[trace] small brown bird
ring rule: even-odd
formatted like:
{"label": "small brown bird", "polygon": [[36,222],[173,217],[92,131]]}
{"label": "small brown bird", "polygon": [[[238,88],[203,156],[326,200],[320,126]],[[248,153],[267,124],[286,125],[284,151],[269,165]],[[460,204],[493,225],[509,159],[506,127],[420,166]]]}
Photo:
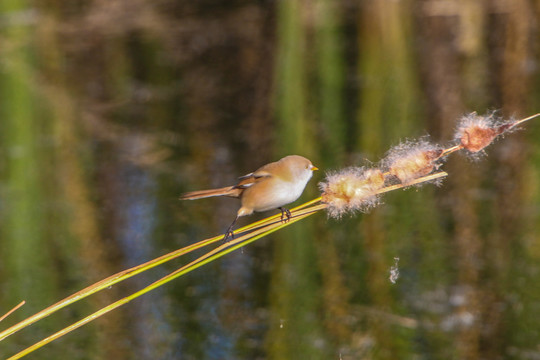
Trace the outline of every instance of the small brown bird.
{"label": "small brown bird", "polygon": [[224,237],[225,242],[230,238],[234,238],[233,228],[239,217],[249,215],[255,212],[261,212],[274,209],[280,209],[282,213],[282,221],[291,217],[290,211],[282,206],[293,202],[299,198],[311,177],[314,170],[319,170],[308,159],[297,155],[289,155],[277,161],[264,165],[254,172],[241,177],[236,185],[213,189],[189,192],[181,195],[179,199],[190,200],[218,196],[224,196],[237,198],[241,199],[241,206],[235,219],[229,227]]}

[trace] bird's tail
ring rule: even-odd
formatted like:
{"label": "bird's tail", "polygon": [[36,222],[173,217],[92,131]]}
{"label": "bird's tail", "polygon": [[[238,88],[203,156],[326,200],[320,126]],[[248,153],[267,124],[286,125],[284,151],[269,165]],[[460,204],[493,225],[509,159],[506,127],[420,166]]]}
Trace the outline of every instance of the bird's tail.
{"label": "bird's tail", "polygon": [[240,189],[234,186],[229,186],[221,188],[214,189],[204,190],[189,192],[182,194],[180,197],[181,200],[192,200],[210,197],[224,196],[235,197],[239,197],[241,193],[242,189]]}

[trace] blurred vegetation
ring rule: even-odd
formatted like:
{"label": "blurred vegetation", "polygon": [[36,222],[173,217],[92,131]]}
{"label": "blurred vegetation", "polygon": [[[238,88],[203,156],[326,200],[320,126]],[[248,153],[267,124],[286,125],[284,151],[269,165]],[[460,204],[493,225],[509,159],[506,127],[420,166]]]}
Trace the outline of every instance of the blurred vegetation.
{"label": "blurred vegetation", "polygon": [[[234,216],[237,204],[228,198],[179,203],[177,196],[184,191],[225,185],[265,163],[293,153],[308,156],[321,170],[307,188],[304,199],[317,196],[316,183],[328,171],[350,165],[366,165],[383,157],[388,149],[402,141],[430,134],[433,142],[451,142],[458,117],[467,112],[499,110],[500,115],[520,117],[538,112],[540,93],[540,2],[515,0],[469,2],[456,0],[310,1],[195,1],[95,0],[63,2],[2,0],[0,8],[0,316],[24,299],[26,305],[0,323],[2,329],[103,277],[224,230]],[[540,255],[540,125],[534,119],[520,130],[492,145],[479,160],[453,155],[444,169],[450,173],[443,186],[386,195],[384,204],[372,212],[334,222],[319,214],[147,296],[36,352],[33,358],[113,359],[246,359],[343,358],[518,359],[538,357],[540,284],[536,280]],[[161,276],[165,270],[160,270],[112,289],[1,342],[2,358]],[[401,276],[395,285],[387,279],[397,257]]]}

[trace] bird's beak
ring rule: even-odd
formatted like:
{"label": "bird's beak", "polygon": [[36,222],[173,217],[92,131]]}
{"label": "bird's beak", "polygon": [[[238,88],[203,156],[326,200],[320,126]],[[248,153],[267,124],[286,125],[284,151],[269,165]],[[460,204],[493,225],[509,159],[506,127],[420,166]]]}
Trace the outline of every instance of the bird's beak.
{"label": "bird's beak", "polygon": [[316,166],[312,165],[311,165],[310,169],[313,171],[319,170]]}

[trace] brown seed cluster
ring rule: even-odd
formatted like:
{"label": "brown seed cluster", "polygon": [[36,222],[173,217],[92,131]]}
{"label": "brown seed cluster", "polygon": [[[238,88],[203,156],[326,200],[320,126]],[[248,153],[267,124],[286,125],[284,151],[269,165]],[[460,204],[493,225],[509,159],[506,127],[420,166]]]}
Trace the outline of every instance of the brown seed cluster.
{"label": "brown seed cluster", "polygon": [[390,151],[385,161],[387,163],[388,173],[398,178],[402,184],[406,184],[418,178],[429,174],[440,166],[439,160],[443,152],[443,149],[424,140],[417,143],[407,143],[399,145]]}
{"label": "brown seed cluster", "polygon": [[473,153],[479,152],[492,143],[496,137],[502,134],[512,127],[512,123],[498,123],[493,114],[486,116],[480,116],[475,113],[473,113],[463,116],[458,127],[455,138],[459,141],[462,147]]}

